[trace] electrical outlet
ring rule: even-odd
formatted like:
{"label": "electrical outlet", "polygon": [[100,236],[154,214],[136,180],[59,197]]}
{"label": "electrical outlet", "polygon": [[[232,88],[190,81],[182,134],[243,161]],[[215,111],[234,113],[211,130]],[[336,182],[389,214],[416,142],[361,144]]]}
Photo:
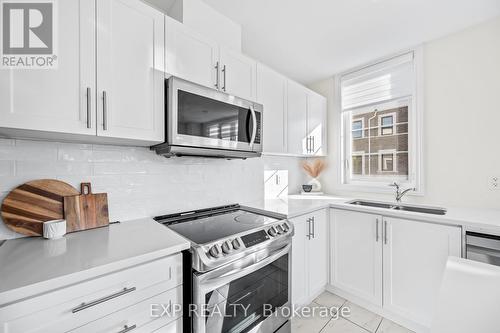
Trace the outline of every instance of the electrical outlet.
{"label": "electrical outlet", "polygon": [[500,177],[498,176],[492,176],[494,177],[490,177],[489,181],[490,189],[493,190],[500,190]]}

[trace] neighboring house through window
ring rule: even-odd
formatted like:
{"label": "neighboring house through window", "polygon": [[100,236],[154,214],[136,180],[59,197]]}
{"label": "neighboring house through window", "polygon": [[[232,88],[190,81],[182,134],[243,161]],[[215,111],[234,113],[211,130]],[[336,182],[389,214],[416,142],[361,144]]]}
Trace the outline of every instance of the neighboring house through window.
{"label": "neighboring house through window", "polygon": [[390,182],[397,181],[409,186],[419,187],[420,176],[420,138],[416,136],[418,132],[419,111],[416,92],[417,80],[416,51],[411,51],[341,75],[337,78],[340,88],[342,123],[341,137],[342,143],[342,183],[351,186],[375,188],[386,188]]}

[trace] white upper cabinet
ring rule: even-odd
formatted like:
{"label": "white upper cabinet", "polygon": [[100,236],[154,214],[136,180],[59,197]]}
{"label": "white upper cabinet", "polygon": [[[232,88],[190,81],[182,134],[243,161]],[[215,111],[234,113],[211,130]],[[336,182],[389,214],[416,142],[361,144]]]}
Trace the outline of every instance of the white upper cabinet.
{"label": "white upper cabinet", "polygon": [[[0,135],[9,129],[14,129],[81,134],[86,135],[96,135],[95,119],[95,30],[94,26],[95,0],[65,0],[58,2],[58,9],[57,13],[59,28],[55,31],[58,35],[58,69],[0,69],[0,128]],[[90,94],[87,100],[87,90]]]}
{"label": "white upper cabinet", "polygon": [[386,309],[426,326],[430,327],[446,263],[448,256],[461,257],[461,227],[449,226],[392,218],[384,218],[385,233],[384,250],[384,293],[383,302]]}
{"label": "white upper cabinet", "polygon": [[326,131],[327,125],[326,121],[327,105],[326,98],[310,90],[305,87],[288,79],[287,92],[287,153],[294,155],[309,156],[324,156],[327,154],[326,139]]}
{"label": "white upper cabinet", "polygon": [[256,69],[257,65],[256,61],[238,52],[225,48],[220,47],[220,89],[225,92],[254,102],[256,99]]}
{"label": "white upper cabinet", "polygon": [[308,96],[306,88],[288,79],[287,84],[287,153],[298,155],[303,155],[307,154],[308,149],[307,122],[307,110]]}
{"label": "white upper cabinet", "polygon": [[170,17],[166,16],[166,72],[174,76],[209,87],[217,88],[217,82],[219,55],[219,47],[217,43],[203,36]]}
{"label": "white upper cabinet", "polygon": [[133,0],[106,0],[97,2],[97,25],[99,29],[97,33],[97,85],[98,97],[97,102],[98,110],[97,133],[101,136],[147,141],[151,144],[164,141],[164,61],[165,57],[164,48],[164,14],[139,1]]}
{"label": "white upper cabinet", "polygon": [[286,101],[286,89],[287,81],[285,77],[262,64],[257,64],[257,101],[264,105],[263,122],[263,141],[264,145],[263,150],[266,153],[286,153],[285,127]]}
{"label": "white upper cabinet", "polygon": [[309,91],[308,96],[308,102],[307,113],[308,117],[307,122],[307,136],[309,140],[309,149],[307,152],[308,155],[323,156],[327,154],[327,135],[326,137],[327,129],[327,103],[326,98],[314,92]]}
{"label": "white upper cabinet", "polygon": [[331,282],[332,286],[341,289],[370,302],[376,305],[382,306],[382,252],[383,244],[381,230],[381,226],[382,220],[380,216],[376,215],[355,212],[338,210],[331,210],[330,223],[331,227]]}
{"label": "white upper cabinet", "polygon": [[164,141],[164,15],[140,1],[130,0],[66,0],[58,2],[58,26],[55,37],[58,41],[58,68],[33,70],[0,70],[0,106],[1,124],[0,133],[13,137],[28,137],[89,142],[120,143],[146,146]]}
{"label": "white upper cabinet", "polygon": [[256,61],[236,51],[220,46],[214,41],[171,18],[166,17],[166,72],[171,75],[234,95],[252,101],[256,100]]}

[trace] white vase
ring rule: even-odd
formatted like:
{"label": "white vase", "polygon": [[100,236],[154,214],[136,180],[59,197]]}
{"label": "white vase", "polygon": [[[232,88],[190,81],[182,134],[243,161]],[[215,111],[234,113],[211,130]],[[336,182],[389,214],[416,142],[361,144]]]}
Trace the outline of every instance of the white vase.
{"label": "white vase", "polygon": [[312,188],[311,192],[321,192],[322,186],[320,182],[317,178],[312,178],[307,184],[312,186]]}

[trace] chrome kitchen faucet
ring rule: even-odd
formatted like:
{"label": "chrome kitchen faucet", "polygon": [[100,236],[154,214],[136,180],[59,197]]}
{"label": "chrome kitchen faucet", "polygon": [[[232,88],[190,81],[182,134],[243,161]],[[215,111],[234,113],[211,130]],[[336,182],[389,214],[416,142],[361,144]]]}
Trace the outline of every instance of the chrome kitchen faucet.
{"label": "chrome kitchen faucet", "polygon": [[410,191],[416,191],[416,188],[409,188],[405,190],[401,191],[401,186],[396,182],[393,183],[388,185],[391,186],[392,186],[396,188],[395,198],[398,203],[400,202],[404,195]]}

